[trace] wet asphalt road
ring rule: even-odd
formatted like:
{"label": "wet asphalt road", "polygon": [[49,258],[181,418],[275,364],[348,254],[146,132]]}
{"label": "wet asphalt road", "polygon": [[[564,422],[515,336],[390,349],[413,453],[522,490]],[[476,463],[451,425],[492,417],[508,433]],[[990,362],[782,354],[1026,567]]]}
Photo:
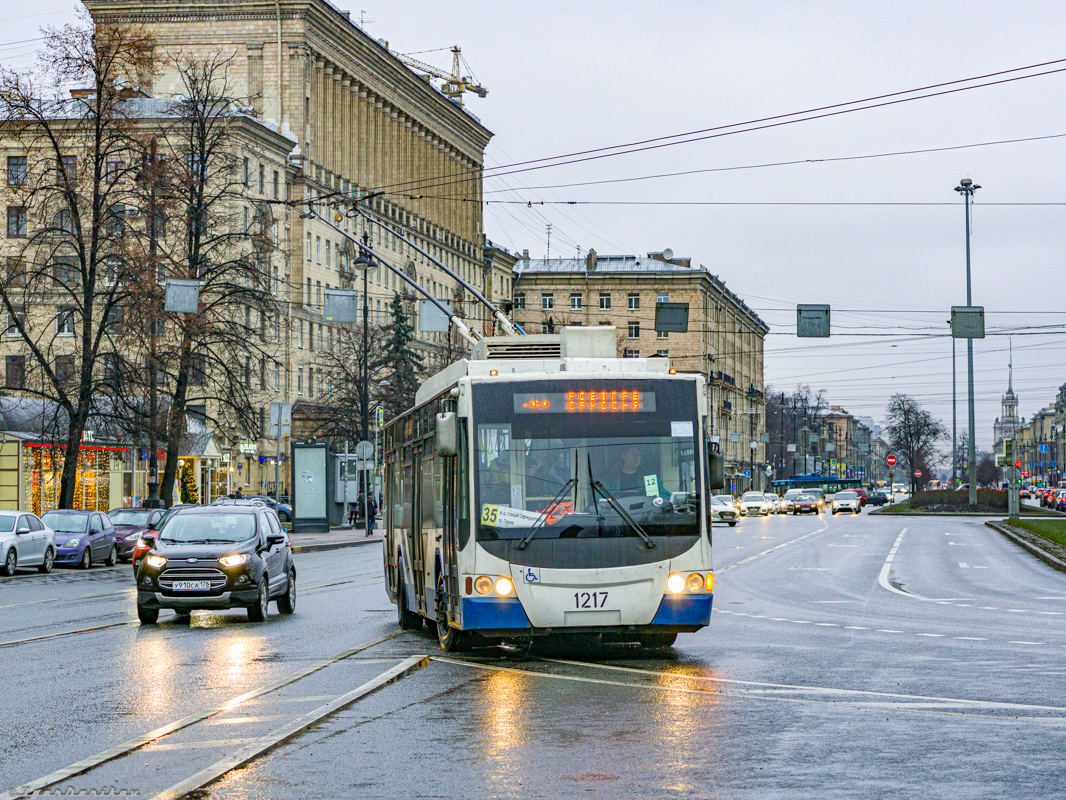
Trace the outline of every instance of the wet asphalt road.
{"label": "wet asphalt road", "polygon": [[[197,797],[254,798],[767,797],[1063,797],[1066,782],[1066,579],[975,519],[856,517],[758,517],[713,530],[717,578],[712,625],[697,634],[681,635],[674,650],[644,658],[634,651],[537,657],[487,648],[457,659],[416,663],[407,674],[282,742],[215,781]],[[278,739],[268,735],[419,654],[443,656],[430,634],[396,633],[395,612],[382,589],[380,545],[296,556],[300,590],[296,615],[253,625],[240,612],[198,613],[184,626],[166,614],[155,628],[136,624],[129,565],[41,576],[27,572],[0,582],[0,665],[4,695],[0,721],[0,793],[155,730],[155,741],[50,788],[54,790],[123,788],[151,798],[233,753]],[[279,682],[314,664],[318,669],[264,694],[226,705],[247,692]],[[390,637],[326,666],[320,661],[381,637]],[[156,729],[183,719],[186,726],[164,735]]]}

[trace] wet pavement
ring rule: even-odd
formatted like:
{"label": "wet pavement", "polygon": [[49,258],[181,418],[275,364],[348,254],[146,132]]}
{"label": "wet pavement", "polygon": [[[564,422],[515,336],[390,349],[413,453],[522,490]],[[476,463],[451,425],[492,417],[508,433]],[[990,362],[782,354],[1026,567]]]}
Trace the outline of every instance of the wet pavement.
{"label": "wet pavement", "polygon": [[[381,581],[381,545],[295,555],[300,587],[297,614],[249,624],[242,612],[198,613],[185,625],[165,613],[157,627],[136,624],[130,566],[0,579],[0,652],[5,696],[0,721],[0,792],[44,777],[50,791],[124,789],[145,797],[175,797],[210,779],[196,797],[240,798],[441,797],[455,798],[658,797],[1062,797],[1066,769],[1066,579],[975,518],[890,518],[849,516],[751,518],[713,531],[717,577],[712,625],[651,656],[629,649],[564,654],[487,648],[447,658],[429,633],[399,633]],[[100,762],[75,777],[59,771],[93,756]]]}

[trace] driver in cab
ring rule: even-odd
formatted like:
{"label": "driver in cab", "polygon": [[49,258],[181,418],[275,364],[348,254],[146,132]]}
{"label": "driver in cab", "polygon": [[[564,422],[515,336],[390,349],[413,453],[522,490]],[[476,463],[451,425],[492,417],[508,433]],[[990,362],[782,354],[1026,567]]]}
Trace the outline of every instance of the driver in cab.
{"label": "driver in cab", "polygon": [[647,495],[647,486],[646,477],[654,477],[656,486],[655,494],[661,496],[665,492],[661,481],[656,473],[648,474],[642,466],[643,459],[641,449],[636,445],[631,445],[623,449],[621,456],[622,464],[619,473],[610,483],[607,488],[616,493]]}

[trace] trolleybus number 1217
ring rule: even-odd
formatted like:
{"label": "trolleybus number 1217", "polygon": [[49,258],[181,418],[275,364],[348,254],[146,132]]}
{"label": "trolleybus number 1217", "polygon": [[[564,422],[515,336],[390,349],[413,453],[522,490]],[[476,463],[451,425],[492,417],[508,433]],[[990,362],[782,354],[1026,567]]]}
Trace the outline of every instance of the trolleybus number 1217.
{"label": "trolleybus number 1217", "polygon": [[580,609],[597,608],[604,608],[607,602],[608,592],[577,592],[574,594],[575,600],[575,607]]}

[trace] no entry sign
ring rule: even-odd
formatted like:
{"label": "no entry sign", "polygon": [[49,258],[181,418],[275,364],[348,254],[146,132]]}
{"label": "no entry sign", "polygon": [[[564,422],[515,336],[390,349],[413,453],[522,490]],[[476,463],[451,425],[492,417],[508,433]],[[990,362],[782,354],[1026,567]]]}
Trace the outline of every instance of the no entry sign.
{"label": "no entry sign", "polygon": [[895,466],[897,462],[897,459],[895,455],[889,454],[886,459],[887,466]]}
{"label": "no entry sign", "polygon": [[919,478],[922,476],[922,472],[919,468],[914,471],[914,476],[915,478]]}

